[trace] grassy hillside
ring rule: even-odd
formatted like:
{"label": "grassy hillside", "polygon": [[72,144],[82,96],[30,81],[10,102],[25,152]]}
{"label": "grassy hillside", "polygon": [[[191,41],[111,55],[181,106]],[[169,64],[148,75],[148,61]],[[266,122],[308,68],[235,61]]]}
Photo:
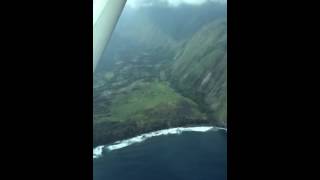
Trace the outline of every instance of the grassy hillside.
{"label": "grassy hillside", "polygon": [[[177,93],[164,82],[158,82],[154,81],[150,82],[133,83],[134,87],[129,91],[113,95],[107,107],[104,107],[103,112],[98,113],[96,112],[94,119],[94,136],[95,134],[94,144],[108,143],[110,138],[113,140],[121,139],[131,135],[136,135],[143,132],[153,131],[153,130],[191,124],[206,123],[207,121],[206,115],[200,112],[196,103],[189,99],[182,96]],[[109,127],[105,125],[110,125]]]}

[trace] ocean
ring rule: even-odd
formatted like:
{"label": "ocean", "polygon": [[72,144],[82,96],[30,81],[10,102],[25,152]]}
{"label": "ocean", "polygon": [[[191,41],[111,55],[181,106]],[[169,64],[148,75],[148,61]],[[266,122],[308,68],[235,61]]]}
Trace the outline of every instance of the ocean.
{"label": "ocean", "polygon": [[199,130],[193,129],[174,128],[170,130],[164,130],[139,136],[128,140],[119,142],[116,144],[96,148],[94,151],[93,168],[93,179],[96,180],[227,180],[227,131],[223,129],[217,129],[203,128]]}

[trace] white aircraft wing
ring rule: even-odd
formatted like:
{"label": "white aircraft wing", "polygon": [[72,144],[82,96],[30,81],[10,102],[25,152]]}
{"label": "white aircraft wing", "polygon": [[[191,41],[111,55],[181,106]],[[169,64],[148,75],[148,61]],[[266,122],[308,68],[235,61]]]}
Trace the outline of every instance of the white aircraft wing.
{"label": "white aircraft wing", "polygon": [[105,48],[107,45],[111,37],[112,33],[119,18],[126,2],[126,0],[93,0],[93,72],[94,72],[97,65]]}

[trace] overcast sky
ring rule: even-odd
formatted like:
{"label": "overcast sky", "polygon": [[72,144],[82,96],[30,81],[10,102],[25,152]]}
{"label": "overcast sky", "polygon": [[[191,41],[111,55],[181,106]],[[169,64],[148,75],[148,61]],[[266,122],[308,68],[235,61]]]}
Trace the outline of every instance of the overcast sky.
{"label": "overcast sky", "polygon": [[169,5],[174,7],[178,6],[182,4],[199,5],[200,5],[208,1],[219,2],[227,2],[227,0],[127,0],[127,6],[133,7],[146,6],[151,6],[154,1],[157,1],[168,2]]}

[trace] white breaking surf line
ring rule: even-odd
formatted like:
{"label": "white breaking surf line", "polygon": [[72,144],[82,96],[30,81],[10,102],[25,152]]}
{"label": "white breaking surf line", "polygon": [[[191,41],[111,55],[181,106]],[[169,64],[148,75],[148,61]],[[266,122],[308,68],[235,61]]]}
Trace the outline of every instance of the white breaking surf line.
{"label": "white breaking surf line", "polygon": [[210,130],[216,130],[214,131],[223,130],[227,131],[227,128],[208,126],[201,126],[199,127],[182,127],[166,129],[152,132],[143,134],[140,135],[129,139],[118,141],[112,144],[107,146],[105,145],[97,146],[97,147],[93,149],[93,158],[98,158],[102,156],[103,150],[105,150],[106,149],[110,151],[123,148],[133,144],[142,142],[152,137],[164,135],[175,134],[179,134],[183,132],[189,131],[198,132],[206,132]]}

